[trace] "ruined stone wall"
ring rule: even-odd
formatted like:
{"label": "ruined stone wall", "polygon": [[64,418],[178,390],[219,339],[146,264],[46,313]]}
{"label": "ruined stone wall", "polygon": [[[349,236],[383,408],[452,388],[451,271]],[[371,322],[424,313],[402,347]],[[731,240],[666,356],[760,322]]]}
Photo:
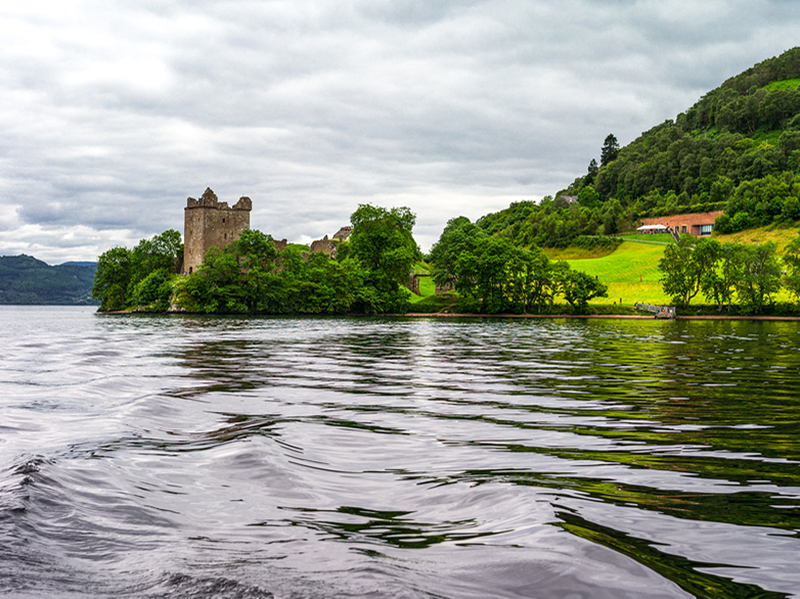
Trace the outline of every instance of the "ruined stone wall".
{"label": "ruined stone wall", "polygon": [[242,231],[250,227],[250,212],[253,206],[249,197],[242,197],[232,208],[225,202],[219,202],[213,191],[208,187],[199,200],[189,197],[185,211],[184,246],[184,259],[183,272],[187,274],[194,272],[201,263],[206,252],[212,247],[223,248],[239,237]]}
{"label": "ruined stone wall", "polygon": [[321,240],[316,240],[311,243],[310,248],[310,252],[321,252],[326,254],[332,258],[336,256],[337,247],[339,242],[336,240],[329,240],[327,235]]}

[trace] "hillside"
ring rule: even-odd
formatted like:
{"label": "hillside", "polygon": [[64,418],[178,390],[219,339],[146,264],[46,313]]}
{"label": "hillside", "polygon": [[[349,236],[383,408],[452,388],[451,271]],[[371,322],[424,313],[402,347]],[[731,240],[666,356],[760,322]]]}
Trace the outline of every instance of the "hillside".
{"label": "hillside", "polygon": [[71,305],[92,304],[90,297],[95,268],[94,263],[68,263],[57,266],[51,266],[30,256],[20,255],[18,256],[0,256],[0,304],[22,304]]}
{"label": "hillside", "polygon": [[652,303],[669,303],[669,298],[664,294],[660,281],[659,260],[663,257],[665,246],[660,245],[626,242],[610,254],[599,258],[569,259],[568,262],[572,268],[597,277],[608,286],[608,298],[597,298],[593,303],[606,304],[622,304],[630,307],[637,302]]}
{"label": "hillside", "polygon": [[800,219],[800,48],[794,48],[775,58],[769,59],[724,82],[720,87],[707,93],[685,112],[651,129],[626,146],[619,149],[616,138],[609,134],[601,150],[601,165],[592,158],[586,174],[578,177],[567,188],[537,203],[519,202],[502,211],[484,216],[476,224],[489,234],[507,237],[520,246],[566,247],[582,235],[610,234],[633,228],[640,218],[673,214],[725,210],[715,225],[720,232],[730,233],[775,223],[792,224]]}

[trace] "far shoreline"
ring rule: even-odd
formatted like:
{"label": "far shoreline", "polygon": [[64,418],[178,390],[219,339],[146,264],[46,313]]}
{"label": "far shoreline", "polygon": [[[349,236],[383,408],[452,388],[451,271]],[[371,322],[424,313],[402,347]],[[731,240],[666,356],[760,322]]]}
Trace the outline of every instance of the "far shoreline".
{"label": "far shoreline", "polygon": [[[613,319],[636,320],[658,320],[667,321],[672,319],[657,319],[653,316],[625,314],[488,314],[466,313],[406,313],[399,316],[414,317],[435,317],[490,318],[539,318],[562,319]],[[762,316],[754,315],[750,316],[738,315],[678,315],[674,320],[715,320],[722,321],[739,320],[762,321],[800,321],[800,316]]]}
{"label": "far shoreline", "polygon": [[199,312],[176,311],[172,312],[151,312],[132,310],[109,311],[103,312],[97,310],[95,314],[122,315],[175,315],[198,316],[277,316],[281,317],[320,316],[371,317],[380,316],[422,318],[422,317],[445,318],[474,318],[533,319],[571,319],[636,320],[659,320],[663,321],[678,320],[748,321],[800,321],[800,316],[740,315],[679,315],[672,319],[658,319],[653,316],[638,314],[568,314],[564,313],[552,314],[514,314],[508,313],[492,314],[435,312],[429,313],[417,312],[377,314],[228,314],[211,314]]}

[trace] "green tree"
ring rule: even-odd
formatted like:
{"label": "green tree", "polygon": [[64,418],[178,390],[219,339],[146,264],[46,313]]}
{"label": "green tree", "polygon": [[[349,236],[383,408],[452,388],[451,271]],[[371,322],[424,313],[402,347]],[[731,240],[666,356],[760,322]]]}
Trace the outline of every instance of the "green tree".
{"label": "green tree", "polygon": [[387,209],[370,205],[359,205],[358,209],[351,215],[352,232],[346,243],[340,244],[336,257],[341,261],[351,258],[358,261],[365,270],[365,283],[375,289],[380,300],[378,304],[362,304],[363,308],[371,311],[376,307],[381,307],[380,311],[404,311],[407,306],[407,293],[400,287],[409,281],[413,266],[421,257],[420,251],[412,235],[412,230],[417,217],[406,207]]}
{"label": "green tree", "polygon": [[465,217],[461,216],[449,220],[439,239],[431,248],[430,259],[433,264],[432,275],[437,285],[451,285],[455,287],[456,283],[463,274],[458,272],[457,265],[459,257],[473,252],[476,245],[482,239],[487,238],[487,233]]}
{"label": "green tree", "polygon": [[596,207],[600,201],[599,195],[593,187],[587,184],[586,186],[581,189],[577,196],[577,199],[580,205],[590,208]]}
{"label": "green tree", "polygon": [[800,300],[800,234],[787,245],[783,259],[784,264],[787,266],[787,272],[784,278],[784,284],[796,300]]}
{"label": "green tree", "polygon": [[605,139],[601,151],[601,167],[609,164],[618,158],[620,148],[617,138],[613,134],[609,134]]}
{"label": "green tree", "polygon": [[589,301],[597,297],[607,297],[607,286],[588,274],[583,272],[570,269],[564,269],[559,280],[561,293],[563,294],[564,298],[570,305],[575,313],[584,314],[587,310]]}
{"label": "green tree", "polygon": [[165,268],[159,268],[149,274],[134,287],[133,302],[139,306],[151,306],[157,310],[164,311],[169,307],[169,301],[172,289],[170,282],[170,274]]}
{"label": "green tree", "polygon": [[120,310],[126,306],[127,293],[131,279],[131,268],[132,262],[130,249],[122,247],[115,247],[105,252],[99,257],[92,287],[92,298],[100,304],[99,310],[104,311]]}
{"label": "green tree", "polygon": [[718,245],[717,254],[718,258],[716,267],[710,269],[703,274],[701,280],[701,287],[704,298],[715,301],[720,311],[724,306],[730,311],[735,291],[734,285],[737,275],[739,259],[738,255],[741,245],[730,243],[720,244],[715,239],[708,242]]}
{"label": "green tree", "polygon": [[457,291],[479,301],[478,311],[489,313],[496,313],[504,311],[510,307],[510,303],[505,293],[505,286],[507,278],[507,267],[515,252],[515,248],[509,239],[497,237],[488,237],[482,239],[477,243],[472,251],[459,257],[457,262],[458,280],[456,287]]}
{"label": "green tree", "polygon": [[591,185],[594,181],[599,171],[599,167],[596,160],[592,158],[588,166],[587,170],[587,174],[584,178],[584,185]]}
{"label": "green tree", "polygon": [[549,260],[541,249],[534,246],[529,250],[518,248],[512,253],[506,267],[504,286],[504,292],[515,312],[527,313],[533,311],[542,311],[544,306],[552,302],[552,280],[550,276],[551,265]]}
{"label": "green tree", "polygon": [[265,234],[260,231],[246,228],[240,235],[238,239],[226,248],[226,252],[234,255],[238,260],[241,270],[239,283],[243,288],[242,299],[247,306],[249,312],[256,312],[263,309],[262,302],[264,293],[269,285],[275,282],[271,272],[278,254],[271,236]]}
{"label": "green tree", "polygon": [[232,252],[228,252],[212,246],[205,255],[202,263],[195,272],[189,275],[185,288],[191,300],[190,308],[199,309],[208,313],[244,313],[248,312],[252,304],[248,301],[247,290],[243,283],[242,267],[237,256]]}
{"label": "green tree", "polygon": [[695,244],[695,240],[689,236],[682,236],[679,242],[666,247],[663,258],[659,261],[659,267],[662,273],[661,279],[663,291],[671,297],[673,302],[678,305],[685,306],[697,295],[701,288],[701,283],[715,267],[719,251],[719,245],[716,241],[708,239],[702,239]]}
{"label": "green tree", "polygon": [[183,256],[183,247],[180,233],[172,228],[149,239],[143,239],[131,250],[131,275],[129,295],[133,295],[133,287],[153,272],[162,269],[171,274],[176,273]]}
{"label": "green tree", "polygon": [[757,313],[762,312],[765,305],[770,302],[773,294],[777,292],[780,287],[781,270],[776,255],[776,246],[774,242],[767,242],[756,246],[750,245],[742,246],[742,250],[738,253],[740,263],[737,277],[734,284],[739,298],[745,307]]}

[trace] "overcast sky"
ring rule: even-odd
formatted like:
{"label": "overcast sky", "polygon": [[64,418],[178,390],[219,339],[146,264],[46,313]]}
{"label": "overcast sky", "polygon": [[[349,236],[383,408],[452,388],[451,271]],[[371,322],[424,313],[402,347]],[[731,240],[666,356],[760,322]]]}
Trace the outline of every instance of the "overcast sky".
{"label": "overcast sky", "polygon": [[276,0],[272,1],[152,0],[2,2],[0,23],[0,255],[31,254],[54,265],[68,260],[92,260],[112,246],[133,244],[172,227],[182,232],[186,197],[199,197],[207,186],[231,206],[242,194],[252,198],[251,228],[302,243],[339,230],[360,203],[409,207],[418,215],[415,236],[424,251],[436,240],[449,218],[461,215],[474,219],[520,200],[536,200],[564,188],[596,158],[606,135],[613,132],[623,146],[649,128],[688,109],[701,95],[752,65],[800,44],[800,9],[792,0]]}

